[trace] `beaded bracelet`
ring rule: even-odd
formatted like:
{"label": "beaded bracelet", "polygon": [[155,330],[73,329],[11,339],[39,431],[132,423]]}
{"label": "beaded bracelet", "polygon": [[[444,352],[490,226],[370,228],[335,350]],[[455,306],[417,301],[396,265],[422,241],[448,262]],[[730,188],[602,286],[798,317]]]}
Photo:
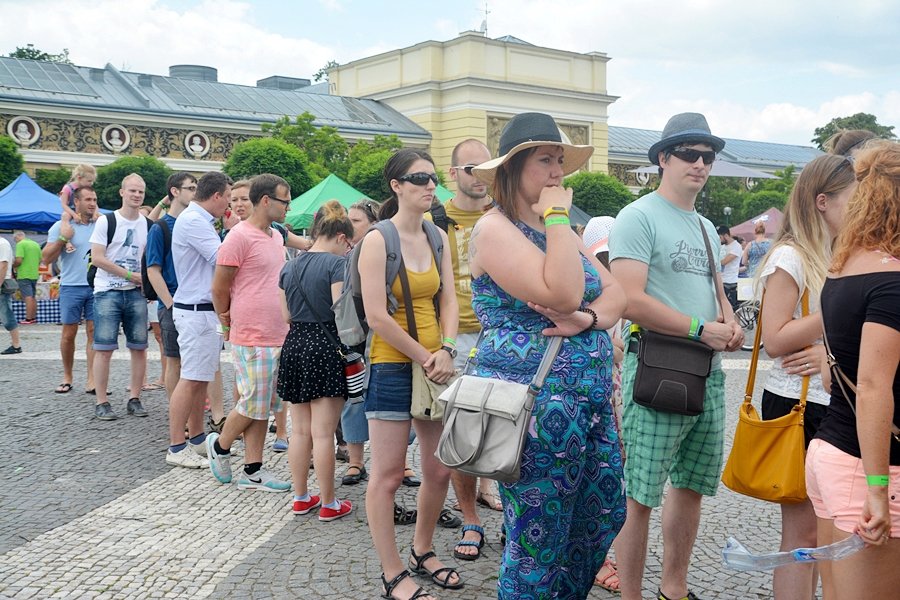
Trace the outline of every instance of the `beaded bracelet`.
{"label": "beaded bracelet", "polygon": [[591,309],[586,307],[584,308],[580,308],[579,311],[588,314],[592,317],[593,321],[590,325],[583,330],[584,331],[595,328],[598,323],[598,318],[596,313]]}

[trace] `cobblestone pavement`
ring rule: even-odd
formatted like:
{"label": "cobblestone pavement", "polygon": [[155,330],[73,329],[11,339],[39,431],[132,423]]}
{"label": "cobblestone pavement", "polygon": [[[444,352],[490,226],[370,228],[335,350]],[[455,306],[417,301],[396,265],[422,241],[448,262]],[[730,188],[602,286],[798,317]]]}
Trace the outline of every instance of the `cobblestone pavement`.
{"label": "cobblestone pavement", "polygon": [[[125,417],[128,355],[115,355],[110,381],[111,403],[122,419],[105,423],[92,419],[94,397],[85,394],[83,339],[79,337],[74,389],[66,395],[52,393],[62,374],[57,350],[59,327],[23,326],[23,355],[0,358],[0,409],[4,434],[0,439],[0,452],[5,456],[0,491],[0,598],[378,598],[379,563],[368,534],[364,506],[365,484],[338,488],[339,496],[354,501],[354,514],[329,524],[290,514],[290,495],[243,491],[218,484],[207,471],[172,468],[163,462],[167,444],[166,398],[163,391],[142,394],[150,418]],[[689,576],[690,588],[701,598],[771,598],[770,574],[730,572],[721,565],[720,551],[727,535],[735,535],[751,549],[777,549],[780,517],[777,507],[735,495],[722,487],[718,496],[704,500],[703,517]],[[445,592],[441,598],[495,599],[496,574],[501,548],[499,541],[500,513],[479,507],[488,535],[482,559],[459,565],[467,587],[457,592]],[[748,354],[735,354],[725,361],[729,402],[726,449],[729,445],[746,376]],[[662,548],[658,511],[653,512],[644,596],[650,599],[658,586]],[[434,542],[438,553],[453,564],[452,547],[460,532],[439,528]],[[289,479],[286,454],[272,454],[267,447],[266,462],[275,474]],[[402,553],[408,551],[413,527],[399,526],[398,537]],[[151,352],[148,376],[152,382],[159,372],[158,353]],[[414,507],[415,489],[401,488],[399,501]],[[230,399],[231,364],[223,361],[227,395]],[[617,597],[595,588],[592,600]],[[412,445],[410,459],[418,466],[418,446]]]}

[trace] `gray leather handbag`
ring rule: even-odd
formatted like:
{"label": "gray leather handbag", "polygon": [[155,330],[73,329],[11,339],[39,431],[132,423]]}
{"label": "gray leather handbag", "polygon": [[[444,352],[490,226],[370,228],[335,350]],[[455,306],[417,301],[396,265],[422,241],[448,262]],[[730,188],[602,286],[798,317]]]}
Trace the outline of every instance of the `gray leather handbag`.
{"label": "gray leather handbag", "polygon": [[530,385],[464,374],[439,396],[439,400],[446,403],[444,410],[443,429],[435,455],[444,465],[470,475],[486,477],[508,483],[519,480],[523,448],[535,400],[558,354],[563,337],[549,337],[549,343],[535,376]]}

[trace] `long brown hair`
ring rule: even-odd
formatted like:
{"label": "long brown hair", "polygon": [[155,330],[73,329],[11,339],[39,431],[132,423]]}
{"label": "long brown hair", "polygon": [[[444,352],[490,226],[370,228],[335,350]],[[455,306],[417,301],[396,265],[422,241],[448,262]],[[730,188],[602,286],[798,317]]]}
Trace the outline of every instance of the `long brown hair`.
{"label": "long brown hair", "polygon": [[532,155],[539,147],[532,147],[521,151],[512,156],[509,160],[497,167],[491,191],[493,199],[507,217],[513,221],[518,221],[518,213],[516,205],[516,198],[519,190],[520,182],[525,163],[528,157]]}
{"label": "long brown hair", "polygon": [[[814,293],[820,293],[832,258],[832,239],[826,223],[816,204],[816,199],[819,194],[831,195],[840,193],[854,182],[853,165],[847,157],[823,154],[807,164],[796,181],[785,209],[781,228],[763,261],[764,265],[777,248],[783,245],[791,245],[800,256],[803,267],[805,285]],[[754,289],[759,289],[759,278],[765,269],[757,268]]]}
{"label": "long brown hair", "polygon": [[868,142],[867,147],[856,155],[855,163],[856,177],[859,184],[847,207],[845,224],[838,238],[831,268],[832,273],[840,271],[853,251],[857,249],[879,250],[890,256],[900,257],[900,144],[886,141]]}

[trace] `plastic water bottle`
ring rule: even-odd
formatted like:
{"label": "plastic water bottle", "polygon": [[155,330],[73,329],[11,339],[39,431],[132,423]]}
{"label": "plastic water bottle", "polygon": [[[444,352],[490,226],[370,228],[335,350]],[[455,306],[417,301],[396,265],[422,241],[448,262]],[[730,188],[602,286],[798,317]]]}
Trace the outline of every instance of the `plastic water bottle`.
{"label": "plastic water bottle", "polygon": [[722,552],[724,565],[732,570],[745,571],[771,570],[788,564],[832,560],[841,560],[865,548],[865,542],[857,535],[853,535],[845,539],[825,546],[813,548],[799,548],[791,551],[754,554],[733,537],[729,537]]}

